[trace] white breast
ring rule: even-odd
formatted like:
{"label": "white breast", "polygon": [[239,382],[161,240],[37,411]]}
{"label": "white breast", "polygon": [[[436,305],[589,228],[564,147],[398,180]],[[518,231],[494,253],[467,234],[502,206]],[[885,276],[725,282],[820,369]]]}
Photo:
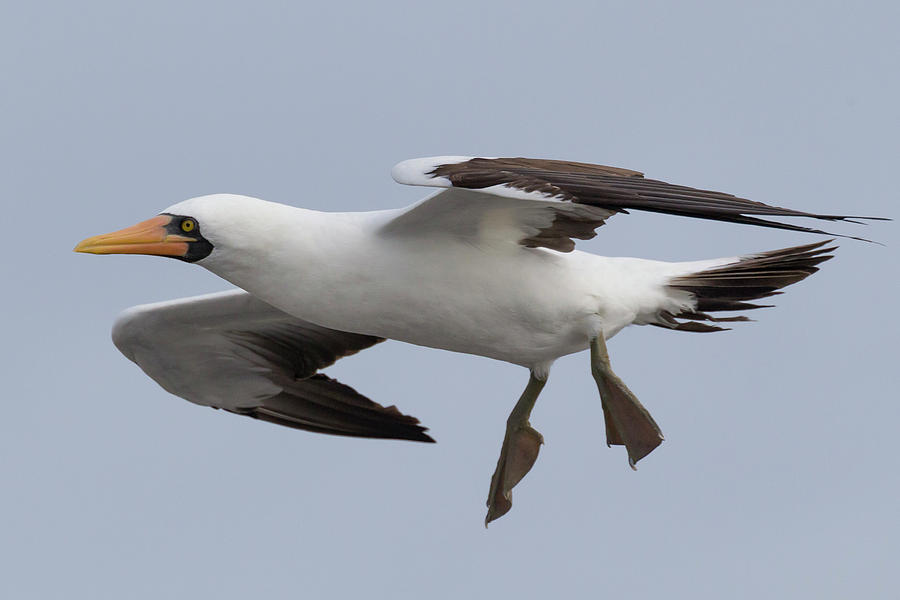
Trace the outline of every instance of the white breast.
{"label": "white breast", "polygon": [[240,242],[213,240],[216,250],[200,264],[263,300],[295,316],[330,328],[388,338],[419,345],[480,355],[530,367],[549,363],[562,355],[586,349],[589,339],[602,330],[607,338],[638,318],[644,306],[658,311],[663,279],[658,272],[666,264],[634,259],[610,259],[579,252],[565,253],[531,248],[492,239],[462,240],[450,234],[394,237],[378,235],[381,225],[396,216],[396,211],[345,214],[321,213],[273,205],[256,214],[270,223],[256,231],[241,231]]}

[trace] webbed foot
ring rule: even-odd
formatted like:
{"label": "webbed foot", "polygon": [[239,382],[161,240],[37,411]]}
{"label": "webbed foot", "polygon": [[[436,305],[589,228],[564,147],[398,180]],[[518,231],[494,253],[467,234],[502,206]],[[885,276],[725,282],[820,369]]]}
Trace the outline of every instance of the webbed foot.
{"label": "webbed foot", "polygon": [[543,439],[541,434],[526,422],[522,427],[506,433],[497,466],[491,480],[490,490],[487,503],[488,511],[485,520],[485,525],[507,513],[512,508],[511,493],[512,489],[519,483],[530,470],[536,462]]}
{"label": "webbed foot", "polygon": [[624,445],[627,451],[630,466],[634,469],[637,462],[654,450],[664,439],[662,432],[648,411],[611,368],[605,343],[601,335],[591,341],[592,372],[601,396],[602,404],[606,427],[607,445]]}
{"label": "webbed foot", "polygon": [[539,394],[547,381],[539,379],[532,372],[528,385],[508,418],[506,432],[495,472],[492,477],[487,503],[488,510],[485,520],[485,525],[507,513],[512,507],[511,491],[519,483],[535,464],[543,441],[542,435],[530,425],[528,419]]}

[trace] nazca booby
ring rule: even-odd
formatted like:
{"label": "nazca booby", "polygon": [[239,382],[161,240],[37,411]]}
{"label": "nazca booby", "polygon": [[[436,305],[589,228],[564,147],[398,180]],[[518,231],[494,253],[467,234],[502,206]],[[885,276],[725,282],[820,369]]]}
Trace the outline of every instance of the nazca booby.
{"label": "nazca booby", "polygon": [[589,348],[591,369],[601,397],[608,445],[624,445],[632,468],[664,439],[651,415],[612,370],[605,341],[632,323],[693,332],[721,331],[721,323],[748,320],[733,313],[761,307],[751,301],[767,297],[815,272],[818,264],[832,257],[827,241],[751,255],[686,262],[603,257],[574,250],[575,239],[589,239],[613,214],[639,210],[821,234],[821,230],[759,218],[763,216],[804,217],[837,222],[870,218],[810,213],[761,204],[727,194],[653,181],[632,170],[575,162],[517,158],[478,158],[453,156],[407,160],[396,165],[391,174],[398,183],[442,188],[407,208],[359,213],[324,213],[226,193],[186,200],[131,228],[83,240],[74,250],[97,254],[152,254],[196,263],[242,289],[130,308],[119,317],[113,329],[114,344],[166,390],[189,401],[296,428],[339,435],[433,441],[414,418],[373,402],[349,387],[317,372],[336,360],[387,339],[488,357],[524,366],[531,371],[527,386],[509,417],[499,460],[490,484],[486,524],[511,508],[511,490],[534,465],[543,438],[529,423],[530,413],[556,358]]}

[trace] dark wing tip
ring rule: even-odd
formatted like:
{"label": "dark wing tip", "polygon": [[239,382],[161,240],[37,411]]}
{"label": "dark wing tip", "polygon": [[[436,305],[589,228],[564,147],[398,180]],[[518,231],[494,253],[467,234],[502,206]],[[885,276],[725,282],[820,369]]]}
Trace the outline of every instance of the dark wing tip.
{"label": "dark wing tip", "polygon": [[278,379],[277,383],[282,387],[282,392],[263,400],[259,406],[235,412],[261,420],[297,429],[342,436],[387,439],[395,439],[435,443],[434,439],[426,433],[427,428],[419,424],[419,419],[402,413],[394,406],[383,406],[358,393],[352,388],[320,373],[308,378],[297,380]]}
{"label": "dark wing tip", "polygon": [[589,205],[620,212],[630,209],[794,231],[836,236],[871,243],[880,243],[858,236],[832,233],[815,228],[759,218],[755,215],[808,218],[834,222],[863,224],[867,221],[890,221],[890,218],[849,215],[819,214],[785,208],[753,201],[725,193],[673,184],[658,180],[644,178],[642,173],[614,167],[577,162],[516,157],[512,158],[474,158],[469,160],[436,165],[429,175],[446,177],[454,187],[477,189],[500,185],[526,191],[539,191],[560,200]]}
{"label": "dark wing tip", "polygon": [[436,440],[426,433],[425,433],[429,428],[422,427],[420,432],[416,435],[414,437],[404,438],[410,441],[418,441],[426,443],[436,443]]}

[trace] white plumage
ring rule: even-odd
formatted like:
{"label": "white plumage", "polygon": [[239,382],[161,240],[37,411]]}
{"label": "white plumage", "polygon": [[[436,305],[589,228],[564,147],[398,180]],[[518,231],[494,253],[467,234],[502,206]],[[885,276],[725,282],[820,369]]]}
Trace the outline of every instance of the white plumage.
{"label": "white plumage", "polygon": [[692,331],[716,331],[716,321],[744,320],[709,313],[757,308],[747,300],[762,298],[811,274],[829,255],[821,243],[751,256],[675,263],[629,258],[609,258],[572,250],[575,239],[587,239],[612,215],[636,209],[818,233],[825,232],[761,219],[750,215],[802,216],[835,221],[850,219],[840,215],[819,215],[774,207],[731,196],[644,179],[639,172],[587,164],[527,159],[475,159],[467,157],[438,157],[401,162],[391,171],[397,182],[445,188],[408,208],[361,213],[323,213],[230,194],[199,197],[170,206],[160,216],[126,230],[85,240],[75,249],[83,252],[160,254],[195,262],[244,290],[141,307],[126,311],[114,328],[115,344],[167,390],[195,402],[295,427],[338,434],[430,440],[416,420],[379,405],[315,372],[340,357],[389,338],[419,345],[484,356],[530,368],[531,381],[511,417],[488,502],[488,521],[509,510],[511,489],[532,466],[542,439],[526,420],[555,359],[591,347],[593,372],[603,401],[609,444],[625,444],[632,464],[654,449],[663,438],[649,414],[610,368],[604,341],[632,323]]}
{"label": "white plumage", "polygon": [[[664,288],[670,278],[739,260],[734,258],[684,263],[670,263],[630,258],[609,258],[581,252],[562,253],[542,248],[524,248],[518,244],[530,208],[511,208],[503,200],[487,208],[477,199],[436,197],[429,201],[449,207],[444,211],[429,210],[428,203],[408,209],[367,213],[321,213],[231,194],[200,197],[167,208],[166,213],[196,216],[216,250],[199,264],[244,290],[290,314],[330,328],[388,338],[419,345],[485,356],[545,372],[555,358],[588,348],[588,341],[602,330],[607,339],[629,324],[652,322],[661,309],[676,313],[693,305],[689,295]],[[218,235],[233,222],[242,224],[241,235]],[[414,213],[427,210],[427,225],[421,223]]]}

